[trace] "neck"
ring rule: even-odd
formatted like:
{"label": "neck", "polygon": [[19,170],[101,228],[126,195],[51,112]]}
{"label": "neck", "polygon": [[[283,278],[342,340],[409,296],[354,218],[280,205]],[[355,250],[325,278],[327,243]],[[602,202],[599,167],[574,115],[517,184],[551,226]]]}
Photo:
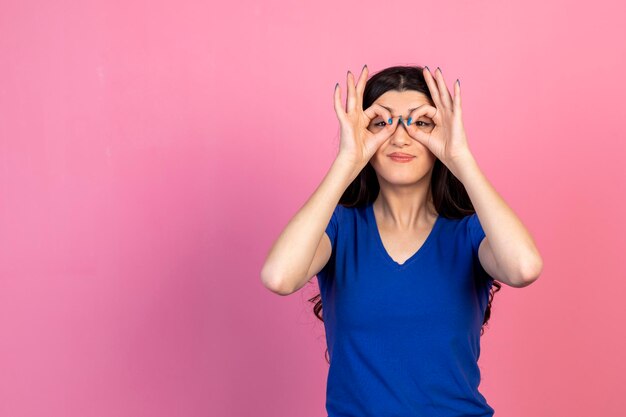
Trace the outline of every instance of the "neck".
{"label": "neck", "polygon": [[433,203],[429,181],[425,186],[418,183],[410,186],[393,186],[391,187],[381,186],[379,194],[373,204],[377,217],[382,223],[399,230],[406,230],[413,229],[432,224],[438,215]]}

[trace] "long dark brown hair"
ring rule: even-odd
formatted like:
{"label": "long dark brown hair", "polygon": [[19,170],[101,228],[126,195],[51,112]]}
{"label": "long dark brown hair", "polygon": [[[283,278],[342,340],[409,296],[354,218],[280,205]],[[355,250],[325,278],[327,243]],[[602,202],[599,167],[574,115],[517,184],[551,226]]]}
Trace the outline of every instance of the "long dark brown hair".
{"label": "long dark brown hair", "polygon": [[[431,181],[431,189],[434,206],[440,216],[452,219],[459,219],[475,213],[473,205],[463,185],[439,159],[435,159]],[[377,72],[368,79],[363,94],[363,109],[367,109],[379,97],[386,92],[392,90],[400,92],[408,90],[414,90],[425,94],[433,106],[433,100],[423,75],[423,67],[417,66],[392,66]],[[378,195],[380,189],[375,170],[368,162],[355,179],[347,188],[338,203],[348,208],[366,205],[373,202]],[[491,306],[495,292],[500,291],[502,285],[494,280],[491,289],[489,299],[480,333],[482,335],[491,315]],[[321,293],[307,300],[315,304],[313,310],[315,316],[323,323]],[[327,363],[331,363],[328,356],[328,348],[325,353]]]}

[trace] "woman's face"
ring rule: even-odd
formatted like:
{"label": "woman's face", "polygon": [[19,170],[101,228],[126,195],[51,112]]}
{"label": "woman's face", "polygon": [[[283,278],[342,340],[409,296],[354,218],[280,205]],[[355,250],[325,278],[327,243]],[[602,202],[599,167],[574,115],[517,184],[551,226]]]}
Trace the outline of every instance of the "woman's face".
{"label": "woman's face", "polygon": [[[407,185],[416,183],[431,171],[436,159],[433,153],[425,146],[410,136],[406,129],[405,124],[412,109],[424,104],[434,105],[425,94],[414,90],[400,91],[388,91],[379,97],[374,103],[388,108],[392,115],[394,124],[398,123],[401,115],[403,123],[396,126],[394,133],[380,146],[370,161],[377,174],[381,187],[387,183],[395,185]],[[411,125],[417,123],[418,128],[428,133],[434,128],[433,121],[424,115],[416,120],[412,120]],[[367,128],[372,132],[376,132],[386,125],[386,121],[381,117],[375,117]],[[397,162],[388,155],[394,152],[399,152],[415,156],[408,162]]]}

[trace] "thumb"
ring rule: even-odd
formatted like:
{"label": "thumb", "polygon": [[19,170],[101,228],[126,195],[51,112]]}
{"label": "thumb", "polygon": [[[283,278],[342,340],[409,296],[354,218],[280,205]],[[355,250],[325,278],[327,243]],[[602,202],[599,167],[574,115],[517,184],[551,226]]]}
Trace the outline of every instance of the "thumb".
{"label": "thumb", "polygon": [[415,139],[420,143],[425,146],[428,147],[429,138],[430,134],[423,131],[416,127],[413,129],[409,129],[409,133],[411,137]]}
{"label": "thumb", "polygon": [[394,133],[396,129],[399,124],[399,122],[395,124],[388,124],[376,133],[373,135],[374,141],[374,142],[377,146],[378,147],[388,139]]}

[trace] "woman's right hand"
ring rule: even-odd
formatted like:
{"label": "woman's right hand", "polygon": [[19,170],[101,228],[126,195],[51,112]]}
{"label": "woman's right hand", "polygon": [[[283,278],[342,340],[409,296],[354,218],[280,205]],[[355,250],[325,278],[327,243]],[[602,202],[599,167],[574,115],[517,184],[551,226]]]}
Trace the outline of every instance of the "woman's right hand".
{"label": "woman's right hand", "polygon": [[[344,110],[340,92],[339,84],[336,85],[334,95],[334,107],[341,126],[340,148],[338,156],[353,163],[356,168],[361,169],[366,165],[379,148],[394,132],[399,122],[389,124],[389,118],[393,121],[390,111],[377,104],[373,104],[367,109],[363,110],[363,94],[367,79],[368,71],[367,66],[364,66],[357,85],[355,86],[353,75],[349,70],[347,76],[348,91],[347,104],[347,111]],[[385,123],[384,128],[377,128],[375,133],[368,129],[372,120],[380,116]]]}

